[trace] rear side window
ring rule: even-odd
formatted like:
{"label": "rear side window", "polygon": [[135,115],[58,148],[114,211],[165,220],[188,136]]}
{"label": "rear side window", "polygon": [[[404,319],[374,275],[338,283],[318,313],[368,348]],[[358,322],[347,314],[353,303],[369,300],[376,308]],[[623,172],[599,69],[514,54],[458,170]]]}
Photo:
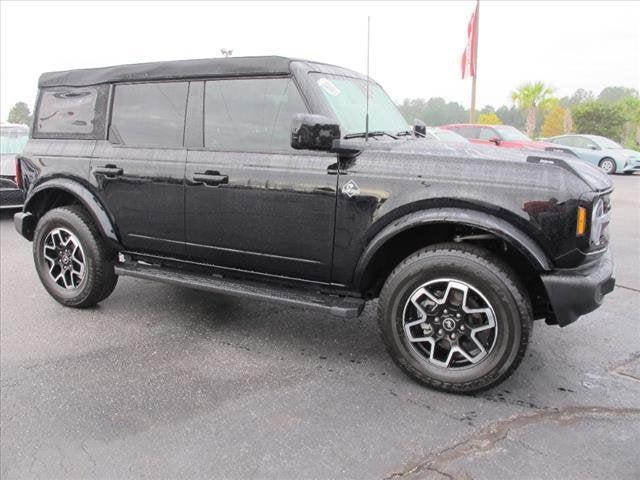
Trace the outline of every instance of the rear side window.
{"label": "rear side window", "polygon": [[184,130],[188,86],[188,82],[169,82],[165,83],[129,84],[115,85],[109,139],[113,143],[136,146],[182,147]]}
{"label": "rear side window", "polygon": [[235,79],[206,81],[204,109],[205,116],[204,125],[205,148],[226,151],[274,151],[290,149],[290,125],[292,116],[297,113],[306,113],[307,109],[297,87],[290,78],[273,78],[269,79]]}
{"label": "rear side window", "polygon": [[105,84],[100,86],[76,87],[60,87],[43,89],[40,95],[34,130],[34,138],[69,138],[92,139],[104,138],[104,128],[108,88]]}

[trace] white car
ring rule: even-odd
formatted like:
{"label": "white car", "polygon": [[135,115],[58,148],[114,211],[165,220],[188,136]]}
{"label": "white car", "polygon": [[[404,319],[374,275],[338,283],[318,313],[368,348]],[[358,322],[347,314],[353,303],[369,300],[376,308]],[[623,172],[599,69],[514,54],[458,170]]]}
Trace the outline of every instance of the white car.
{"label": "white car", "polygon": [[17,208],[22,206],[24,199],[24,194],[18,187],[16,183],[16,159],[16,155],[20,154],[28,140],[29,136],[29,127],[21,124],[0,123],[0,209]]}

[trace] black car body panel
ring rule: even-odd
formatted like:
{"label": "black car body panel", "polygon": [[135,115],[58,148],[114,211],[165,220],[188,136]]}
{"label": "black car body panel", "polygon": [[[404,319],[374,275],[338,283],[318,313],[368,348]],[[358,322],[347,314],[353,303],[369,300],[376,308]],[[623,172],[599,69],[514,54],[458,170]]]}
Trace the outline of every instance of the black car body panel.
{"label": "black car body panel", "polygon": [[[342,294],[360,297],[377,295],[370,277],[381,272],[371,266],[385,253],[383,247],[403,235],[412,235],[411,248],[454,238],[441,238],[429,227],[436,225],[489,234],[527,263],[526,267],[547,290],[538,293],[553,305],[545,315],[549,321],[567,324],[596,301],[609,287],[607,244],[592,248],[586,235],[575,236],[578,206],[590,211],[595,202],[611,193],[611,182],[595,169],[555,152],[509,151],[469,144],[448,144],[423,140],[410,136],[341,140],[331,152],[283,149],[234,151],[205,146],[204,106],[207,81],[243,79],[287,79],[300,95],[307,112],[338,120],[309,73],[335,75],[364,80],[363,75],[330,65],[278,57],[252,57],[144,64],[44,74],[40,80],[41,93],[56,89],[98,85],[95,123],[105,127],[82,137],[64,139],[45,133],[37,127],[21,158],[23,181],[27,194],[23,215],[16,219],[16,227],[28,238],[32,225],[58,191],[73,196],[88,209],[106,238],[123,253],[168,259],[246,277],[305,284]],[[119,85],[168,81],[187,82],[181,142],[178,146],[127,145],[111,124],[115,89]],[[584,264],[605,265],[602,283],[581,286],[584,295],[596,300],[576,299],[567,307],[554,291],[572,271]]]}

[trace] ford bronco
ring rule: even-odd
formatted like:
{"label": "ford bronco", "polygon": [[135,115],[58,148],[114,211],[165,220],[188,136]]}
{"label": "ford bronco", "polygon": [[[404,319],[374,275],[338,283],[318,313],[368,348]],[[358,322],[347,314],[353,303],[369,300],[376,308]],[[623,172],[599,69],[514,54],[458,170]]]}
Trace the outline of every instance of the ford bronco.
{"label": "ford bronco", "polygon": [[420,136],[421,125],[410,127],[382,88],[364,75],[336,66],[279,57],[250,57],[162,62],[47,73],[42,75],[30,139],[17,164],[17,179],[26,196],[23,211],[14,215],[16,230],[32,243],[35,267],[45,289],[62,305],[79,308],[90,307],[109,297],[121,275],[300,307],[349,318],[359,316],[366,301],[377,299],[378,324],[384,344],[397,365],[420,383],[448,392],[471,393],[490,388],[510,376],[524,356],[535,319],[563,327],[598,307],[615,285],[608,236],[612,183],[597,169],[556,152],[502,150],[475,144],[428,141]]}

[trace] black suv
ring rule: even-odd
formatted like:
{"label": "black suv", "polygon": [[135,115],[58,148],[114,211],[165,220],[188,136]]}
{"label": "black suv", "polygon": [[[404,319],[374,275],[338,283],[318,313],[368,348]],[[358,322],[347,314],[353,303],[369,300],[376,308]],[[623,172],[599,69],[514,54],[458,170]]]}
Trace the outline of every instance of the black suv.
{"label": "black suv", "polygon": [[420,138],[420,127],[411,128],[379,85],[354,71],[319,63],[278,57],[255,57],[163,62],[42,74],[31,137],[18,163],[20,187],[27,193],[23,211],[15,216],[16,229],[32,243],[36,269],[45,288],[58,302],[71,307],[89,307],[107,298],[123,275],[314,309],[349,318],[359,316],[366,300],[378,299],[378,321],[384,343],[397,365],[418,381],[441,390],[470,393],[491,387],[506,378],[523,358],[535,318],[563,327],[596,308],[614,285],[607,230],[612,184],[598,169],[554,154],[502,150],[470,144],[449,144]]}

